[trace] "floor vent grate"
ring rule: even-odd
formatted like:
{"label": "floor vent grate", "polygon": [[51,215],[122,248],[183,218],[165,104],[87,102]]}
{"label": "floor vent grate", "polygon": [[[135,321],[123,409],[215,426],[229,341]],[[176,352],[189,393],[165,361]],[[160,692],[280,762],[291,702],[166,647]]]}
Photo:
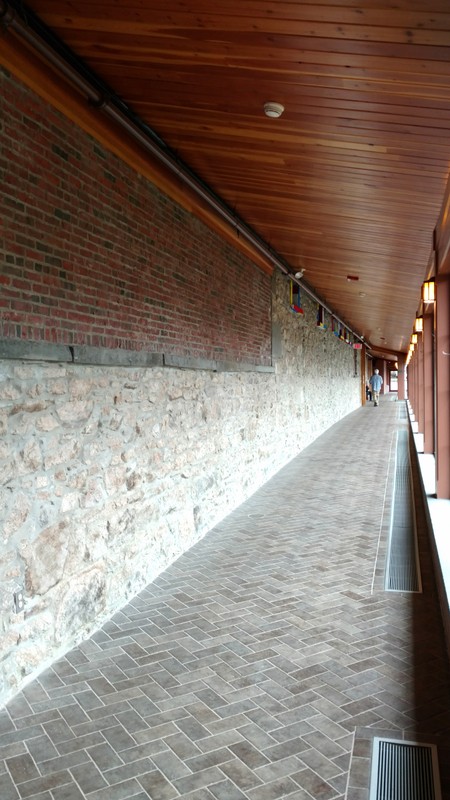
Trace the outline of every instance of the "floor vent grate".
{"label": "floor vent grate", "polygon": [[437,748],[433,745],[389,739],[375,738],[373,743],[372,767],[369,800],[441,800]]}
{"label": "floor vent grate", "polygon": [[409,450],[409,442],[408,431],[398,431],[397,442],[393,498],[388,556],[385,583],[385,589],[389,591],[414,592],[421,592],[421,582],[417,542],[417,536]]}

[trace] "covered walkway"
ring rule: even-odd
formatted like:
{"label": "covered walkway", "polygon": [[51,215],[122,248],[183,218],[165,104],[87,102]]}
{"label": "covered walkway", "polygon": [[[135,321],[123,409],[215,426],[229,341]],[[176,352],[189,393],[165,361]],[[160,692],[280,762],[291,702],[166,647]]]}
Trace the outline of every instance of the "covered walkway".
{"label": "covered walkway", "polygon": [[422,593],[385,592],[384,573],[390,521],[396,431],[408,427],[405,404],[386,395],[377,409],[367,404],[330,429],[182,557],[92,637],[42,674],[0,712],[0,797],[4,800],[122,800],[126,799],[267,800],[288,796],[292,800],[368,800],[372,738],[382,736],[438,744],[443,798],[450,796],[450,679],[418,481],[415,475]]}

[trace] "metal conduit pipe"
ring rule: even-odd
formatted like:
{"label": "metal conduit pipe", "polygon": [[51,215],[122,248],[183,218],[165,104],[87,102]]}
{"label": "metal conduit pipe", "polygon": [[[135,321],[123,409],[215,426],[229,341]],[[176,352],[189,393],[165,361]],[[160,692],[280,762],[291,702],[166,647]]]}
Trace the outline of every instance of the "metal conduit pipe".
{"label": "metal conduit pipe", "polygon": [[364,343],[364,337],[357,333],[330,308],[326,304],[305,281],[297,279],[289,267],[277,253],[230,210],[204,185],[183,165],[173,156],[162,148],[156,141],[158,137],[154,134],[155,140],[151,138],[151,130],[138,125],[133,119],[131,112],[121,110],[120,106],[126,107],[114,94],[96,87],[93,80],[86,78],[70,62],[57,52],[41,35],[37,34],[27,22],[7,0],[0,0],[0,23],[6,32],[11,29],[19,35],[60,72],[83,94],[91,105],[107,115],[127,131],[134,139],[178,177],[253,246],[257,250],[277,268],[302,288],[309,297],[321,305],[329,314],[346,328],[359,340]]}
{"label": "metal conduit pipe", "polygon": [[10,28],[24,39],[49,62],[68,78],[74,86],[87,96],[87,99],[95,105],[100,101],[101,95],[98,90],[95,90],[91,83],[77,72],[60,56],[38,35],[31,28],[19,15],[17,11],[8,3],[4,0],[0,0],[0,22],[7,32]]}

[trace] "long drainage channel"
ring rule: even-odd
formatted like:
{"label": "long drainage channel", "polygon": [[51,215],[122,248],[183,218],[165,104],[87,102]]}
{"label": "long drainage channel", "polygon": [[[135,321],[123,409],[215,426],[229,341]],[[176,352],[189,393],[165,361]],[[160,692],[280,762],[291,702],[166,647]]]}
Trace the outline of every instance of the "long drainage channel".
{"label": "long drainage channel", "polygon": [[397,435],[393,497],[388,553],[385,580],[385,590],[401,592],[421,592],[422,588],[418,552],[416,519],[415,512],[409,446],[409,436],[407,430],[400,430]]}

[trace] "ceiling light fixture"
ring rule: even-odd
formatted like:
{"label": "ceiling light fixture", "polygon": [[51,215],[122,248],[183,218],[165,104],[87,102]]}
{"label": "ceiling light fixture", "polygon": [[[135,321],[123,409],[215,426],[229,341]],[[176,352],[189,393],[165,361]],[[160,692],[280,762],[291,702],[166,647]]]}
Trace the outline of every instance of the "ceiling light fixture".
{"label": "ceiling light fixture", "polygon": [[267,117],[272,118],[277,118],[281,116],[284,111],[284,106],[278,102],[269,101],[264,104],[264,112]]}

